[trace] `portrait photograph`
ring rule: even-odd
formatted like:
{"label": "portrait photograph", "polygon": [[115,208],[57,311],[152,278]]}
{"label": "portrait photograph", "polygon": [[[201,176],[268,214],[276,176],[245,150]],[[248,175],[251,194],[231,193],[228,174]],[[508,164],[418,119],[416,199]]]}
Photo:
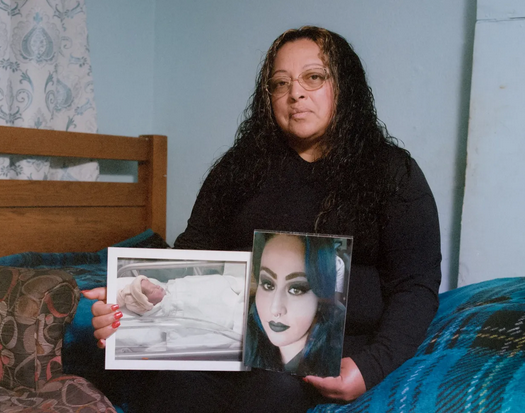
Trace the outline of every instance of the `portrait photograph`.
{"label": "portrait photograph", "polygon": [[329,235],[283,232],[255,231],[254,236],[249,298],[247,302],[247,325],[243,360],[247,366],[299,375],[334,376],[339,376],[343,342],[353,238]]}
{"label": "portrait photograph", "polygon": [[106,369],[183,370],[212,370],[237,371],[247,369],[242,362],[242,347],[244,335],[246,301],[249,276],[251,252],[203,251],[166,249],[112,248],[108,252],[108,302],[117,303],[122,314],[119,329],[107,340]]}

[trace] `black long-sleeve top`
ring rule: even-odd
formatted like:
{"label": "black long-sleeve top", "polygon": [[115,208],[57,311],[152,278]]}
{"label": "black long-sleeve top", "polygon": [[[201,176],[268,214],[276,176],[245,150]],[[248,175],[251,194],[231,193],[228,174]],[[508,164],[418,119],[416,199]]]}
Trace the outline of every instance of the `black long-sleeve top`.
{"label": "black long-sleeve top", "polygon": [[[359,238],[354,238],[354,251],[352,259],[343,356],[352,357],[363,375],[367,389],[375,385],[415,353],[438,307],[438,291],[441,279],[441,261],[439,223],[434,198],[421,170],[415,161],[411,159],[408,166],[393,150],[394,168],[398,190],[388,200],[383,212],[388,219],[385,226],[379,230],[371,230],[369,235],[378,247],[377,253],[369,253]],[[226,231],[218,231],[208,225],[209,196],[215,189],[205,181],[198,196],[186,229],[176,240],[174,247],[191,249],[251,250],[254,229],[283,231],[314,232],[314,223],[327,190],[310,178],[316,163],[307,163],[296,154],[288,158],[285,165],[270,173],[261,187],[249,200],[240,205],[237,213],[225,225]],[[325,232],[337,235],[353,235],[334,222]]]}

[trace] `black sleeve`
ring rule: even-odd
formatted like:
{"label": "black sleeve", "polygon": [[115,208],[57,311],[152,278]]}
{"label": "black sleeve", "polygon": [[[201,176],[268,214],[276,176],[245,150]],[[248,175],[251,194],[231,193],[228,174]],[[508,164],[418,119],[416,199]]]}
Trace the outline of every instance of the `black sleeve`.
{"label": "black sleeve", "polygon": [[403,166],[398,173],[399,189],[386,206],[387,222],[380,236],[380,255],[378,267],[383,298],[385,306],[378,329],[372,342],[352,357],[363,375],[368,390],[379,382],[413,355],[425,337],[426,331],[438,308],[438,295],[441,278],[441,258],[439,224],[436,205],[431,191],[422,172],[416,162],[412,160],[410,170]]}

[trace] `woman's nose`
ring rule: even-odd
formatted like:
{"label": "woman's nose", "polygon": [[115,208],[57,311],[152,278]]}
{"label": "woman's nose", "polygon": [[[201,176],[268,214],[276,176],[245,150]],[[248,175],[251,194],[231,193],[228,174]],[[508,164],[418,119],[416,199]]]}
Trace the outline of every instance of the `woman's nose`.
{"label": "woman's nose", "polygon": [[297,100],[305,97],[306,95],[306,91],[301,84],[300,84],[298,79],[293,79],[290,85],[289,94],[289,95],[293,100]]}
{"label": "woman's nose", "polygon": [[282,316],[286,314],[286,304],[285,302],[286,300],[280,292],[276,292],[273,297],[270,310],[273,316],[278,317]]}

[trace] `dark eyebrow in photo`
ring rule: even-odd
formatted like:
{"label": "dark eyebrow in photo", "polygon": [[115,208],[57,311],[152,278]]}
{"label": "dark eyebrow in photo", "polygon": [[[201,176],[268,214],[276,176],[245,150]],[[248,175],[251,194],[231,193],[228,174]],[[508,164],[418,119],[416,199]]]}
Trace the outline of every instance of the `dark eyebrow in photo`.
{"label": "dark eyebrow in photo", "polygon": [[271,270],[268,268],[264,266],[261,266],[260,269],[262,271],[264,271],[273,278],[276,279],[277,279],[277,275]]}
{"label": "dark eyebrow in photo", "polygon": [[[306,278],[306,274],[303,272],[295,272],[288,274],[285,278],[285,280],[288,280],[300,277],[302,277]],[[261,271],[265,270],[264,271],[274,279],[277,279],[277,276],[273,271],[266,267],[262,266],[260,268]]]}

